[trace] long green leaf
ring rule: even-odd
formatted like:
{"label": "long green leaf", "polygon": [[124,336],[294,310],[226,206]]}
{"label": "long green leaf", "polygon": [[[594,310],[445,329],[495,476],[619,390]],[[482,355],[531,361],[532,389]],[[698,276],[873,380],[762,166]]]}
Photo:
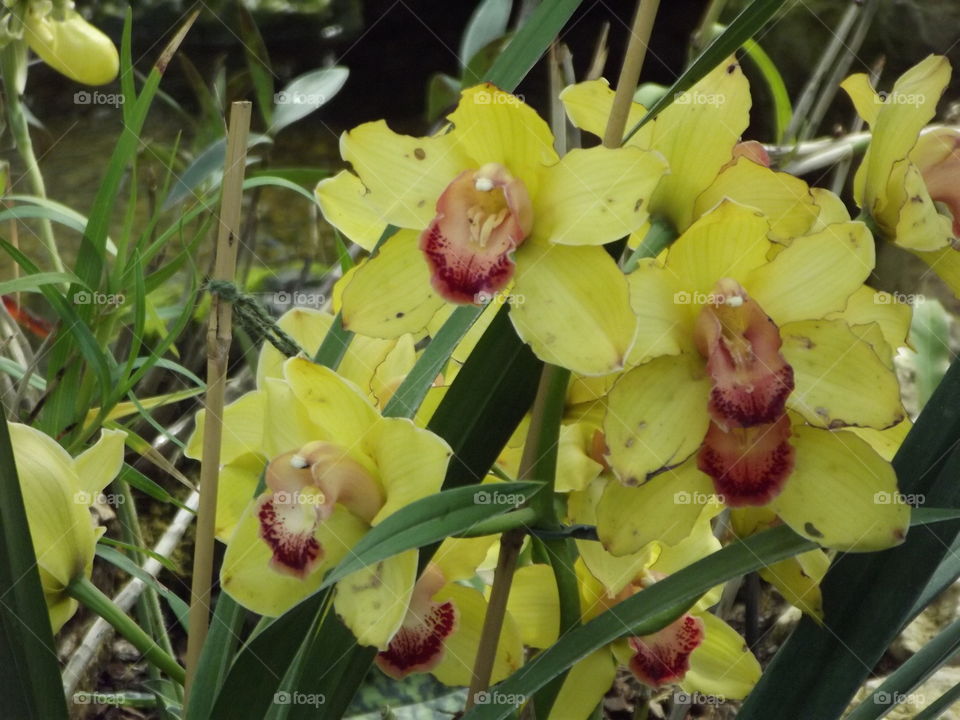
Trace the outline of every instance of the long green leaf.
{"label": "long green leaf", "polygon": [[[889,645],[916,611],[917,602],[960,535],[960,523],[949,522],[933,527],[912,530],[903,545],[887,551],[865,555],[846,554],[837,559],[822,584],[825,619],[823,627],[804,619],[783,645],[737,716],[745,720],[767,719],[774,706],[782,719],[838,718]],[[909,434],[894,460],[901,492],[923,498],[924,504],[950,508],[960,507],[960,453],[954,447],[960,435],[960,362],[954,362]],[[822,682],[822,668],[830,667],[830,683]]]}
{"label": "long green leaf", "polygon": [[[146,571],[126,555],[109,546],[98,544],[95,554],[119,568],[130,575],[139,579],[151,587],[166,600],[183,628],[187,627],[188,606],[183,600]],[[138,548],[138,552],[145,552],[146,548]]]}
{"label": "long green leaf", "polygon": [[883,717],[908,694],[921,684],[954,656],[960,649],[960,619],[952,623],[887,677],[868,697],[847,716],[846,720],[878,720]]}
{"label": "long green leaf", "polygon": [[67,713],[47,609],[42,590],[10,438],[5,417],[0,412],[0,660],[0,693],[6,717],[28,720],[56,720],[67,717]]}
{"label": "long green leaf", "polygon": [[212,618],[208,635],[203,647],[193,683],[185,718],[206,718],[211,717],[212,708],[229,670],[230,665],[240,641],[240,634],[247,611],[225,593],[221,593],[217,601],[216,608]]}

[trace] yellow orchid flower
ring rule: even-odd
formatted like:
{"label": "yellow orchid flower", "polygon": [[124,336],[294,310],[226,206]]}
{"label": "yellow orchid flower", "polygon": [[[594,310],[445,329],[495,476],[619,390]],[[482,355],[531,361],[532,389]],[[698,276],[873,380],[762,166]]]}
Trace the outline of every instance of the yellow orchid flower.
{"label": "yellow orchid flower", "polygon": [[[222,588],[244,606],[266,616],[277,616],[316,590],[326,571],[335,565],[367,530],[406,505],[440,490],[451,451],[440,438],[404,419],[382,417],[358,388],[332,371],[301,358],[292,358],[283,364],[283,379],[266,377],[259,395],[261,431],[262,452],[271,459],[264,472],[266,490],[247,504],[228,542],[221,573]],[[415,582],[418,551],[409,551],[347,576],[337,584],[335,609],[362,643],[383,648],[401,626]],[[232,427],[236,419],[227,408],[226,427]]]}
{"label": "yellow orchid flower", "polygon": [[[770,169],[770,159],[759,142],[738,142],[748,125],[751,101],[748,83],[738,63],[732,58],[718,66],[626,141],[625,146],[657,151],[665,157],[670,169],[650,199],[649,208],[650,218],[666,221],[678,233],[687,229],[693,221],[726,198],[757,209],[770,218],[773,236],[786,238],[807,233],[820,211],[810,189],[801,179]],[[569,118],[576,127],[602,138],[615,93],[604,78],[569,86],[560,95]],[[636,101],[631,108],[625,131],[629,132],[646,114],[646,109]],[[648,225],[639,229],[630,239],[631,246],[637,245],[650,229]]]}
{"label": "yellow orchid flower", "polygon": [[[550,713],[549,720],[586,720],[613,684],[617,665],[627,666],[638,680],[656,691],[673,685],[688,693],[701,693],[724,699],[743,699],[760,677],[760,666],[735,630],[707,610],[719,600],[719,588],[706,594],[693,609],[666,627],[648,636],[627,636],[583,658],[571,668]],[[577,540],[581,556],[575,567],[580,586],[582,620],[587,621],[662,578],[719,549],[720,545],[713,535],[708,517],[704,519],[686,541],[671,549],[654,542],[629,559],[608,554],[596,542]],[[547,648],[559,638],[559,602],[552,569],[545,565],[531,565],[517,569],[508,602],[508,611],[525,631],[524,643],[535,648]],[[574,494],[586,515],[587,492]]]}
{"label": "yellow orchid flower", "polygon": [[125,432],[104,429],[98,442],[76,458],[72,458],[55,440],[38,430],[23,424],[8,423],[16,465],[42,586],[54,634],[58,632],[77,610],[77,602],[66,593],[67,586],[78,577],[90,578],[96,543],[106,529],[97,527],[89,511],[90,506],[119,472],[123,461]]}
{"label": "yellow orchid flower", "polygon": [[71,7],[65,8],[63,19],[57,19],[49,3],[29,2],[24,19],[24,40],[47,65],[69,78],[85,85],[102,85],[113,81],[117,76],[119,69],[119,57],[117,49],[109,37],[88,22]]}
{"label": "yellow orchid flower", "polygon": [[[840,84],[853,101],[859,115],[871,126],[872,139],[854,179],[854,197],[860,207],[873,221],[883,236],[912,251],[931,252],[945,247],[957,237],[954,219],[960,219],[955,183],[950,181],[957,167],[957,159],[953,154],[958,134],[947,129],[919,142],[921,130],[934,118],[937,103],[949,81],[951,73],[949,61],[943,56],[931,55],[903,74],[889,93],[877,94],[865,73],[852,75]],[[939,213],[938,203],[945,213]]]}
{"label": "yellow orchid flower", "polygon": [[[391,677],[398,679],[413,673],[429,672],[441,682],[451,686],[470,686],[488,603],[482,592],[462,582],[473,578],[495,542],[495,536],[466,539],[446,538],[417,582],[402,624],[385,649],[376,656],[375,662],[382,671]],[[523,640],[526,627],[507,612],[497,647],[491,679],[495,683],[507,677],[523,664]]]}
{"label": "yellow orchid flower", "polygon": [[[630,234],[647,219],[647,201],[666,168],[659,155],[635,148],[574,150],[560,159],[553,148],[553,138],[545,122],[521,100],[488,84],[465,90],[456,109],[449,115],[452,131],[423,139],[396,134],[382,121],[363,124],[341,136],[341,151],[358,178],[342,174],[317,189],[324,216],[356,241],[368,246],[377,228],[388,222],[402,229],[358,269],[342,293],[343,324],[355,332],[380,338],[421,331],[444,305],[485,304],[501,292],[510,291],[511,318],[519,335],[542,359],[587,374],[605,374],[621,367],[633,341],[636,323],[629,305],[625,279],[602,245]],[[358,203],[369,208],[357,216]]]}
{"label": "yellow orchid flower", "polygon": [[[285,356],[266,342],[260,350],[257,366],[257,389],[242,396],[225,408],[225,424],[221,452],[221,467],[215,527],[216,537],[225,543],[232,534],[238,521],[254,494],[268,461],[290,448],[279,435],[280,443],[272,444],[278,437],[269,432],[265,423],[268,395],[265,390],[269,380],[282,380]],[[338,369],[338,374],[356,385],[373,405],[381,410],[415,362],[414,340],[410,335],[386,341],[357,335],[348,347]],[[292,308],[277,320],[278,326],[295,340],[309,356],[315,354],[334,321],[331,313],[309,308]],[[201,409],[196,416],[195,431],[188,441],[185,453],[188,457],[199,460],[202,453],[204,413]]]}
{"label": "yellow orchid flower", "polygon": [[877,494],[896,496],[896,479],[890,464],[848,427],[890,429],[905,418],[891,356],[904,331],[902,307],[865,302],[863,283],[874,265],[874,244],[867,227],[859,222],[834,223],[818,232],[795,238],[787,247],[771,241],[769,220],[751,210],[726,200],[696,222],[657,260],[643,261],[629,278],[641,329],[631,358],[638,366],[622,374],[608,395],[604,431],[609,463],[625,487],[609,485],[610,500],[601,503],[597,526],[609,549],[618,554],[632,553],[655,538],[644,525],[664,504],[702,506],[716,495],[730,506],[767,506],[795,531],[821,544],[843,550],[873,550],[901,543],[909,523],[909,506],[875,501]]}

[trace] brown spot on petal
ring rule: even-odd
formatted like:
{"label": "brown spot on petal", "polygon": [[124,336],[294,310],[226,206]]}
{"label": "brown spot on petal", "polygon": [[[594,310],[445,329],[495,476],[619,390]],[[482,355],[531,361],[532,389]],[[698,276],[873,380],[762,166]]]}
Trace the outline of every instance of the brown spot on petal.
{"label": "brown spot on petal", "polygon": [[429,610],[422,616],[410,614],[390,642],[388,648],[376,655],[376,663],[384,673],[398,680],[413,672],[425,672],[435,668],[444,655],[444,640],[453,633],[457,624],[457,612],[451,600],[443,603],[432,603]]}
{"label": "brown spot on petal", "polygon": [[765,505],[780,493],[794,466],[795,451],[789,440],[791,433],[791,426],[788,415],[784,415],[775,423],[747,428],[733,428],[725,430],[715,423],[711,423],[698,456],[698,468],[713,479],[715,489],[727,505],[735,507]]}
{"label": "brown spot on petal", "polygon": [[702,643],[704,636],[704,626],[702,620],[686,613],[673,623],[654,634],[628,638],[629,644],[634,653],[629,663],[630,669],[641,682],[655,689],[682,680],[689,668],[690,655]]}
{"label": "brown spot on petal", "polygon": [[804,525],[804,530],[809,534],[815,537],[822,538],[824,534],[818,530],[811,522],[806,522]]}
{"label": "brown spot on petal", "polygon": [[421,160],[425,159],[426,155],[425,151],[421,148],[417,147],[419,148],[415,148],[413,152],[416,159]]}

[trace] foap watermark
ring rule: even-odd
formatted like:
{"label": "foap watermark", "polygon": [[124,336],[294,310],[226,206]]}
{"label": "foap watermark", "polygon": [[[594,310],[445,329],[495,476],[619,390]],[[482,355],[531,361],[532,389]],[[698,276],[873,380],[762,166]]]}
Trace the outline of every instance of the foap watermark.
{"label": "foap watermark", "polygon": [[303,307],[319,309],[326,305],[327,301],[326,295],[322,293],[295,291],[278,291],[273,293],[265,293],[263,296],[266,301],[276,306],[295,307]]}
{"label": "foap watermark", "polygon": [[719,695],[707,694],[697,691],[690,693],[679,690],[674,693],[673,698],[674,704],[679,705],[689,705],[693,704],[706,705],[720,705],[726,702],[726,697]]}
{"label": "foap watermark", "polygon": [[676,505],[704,505],[714,501],[721,503],[725,503],[724,495],[720,494],[698,492],[679,491],[674,493],[673,500]]}
{"label": "foap watermark", "polygon": [[315,707],[319,707],[324,704],[326,699],[324,694],[320,693],[288,692],[284,691],[279,691],[274,694],[273,701],[274,705],[307,705]]}
{"label": "foap watermark", "polygon": [[921,693],[903,693],[895,691],[891,692],[882,690],[878,690],[872,694],[872,700],[875,704],[888,706],[892,706],[902,704],[909,704],[922,706],[926,705],[927,701],[926,696]]}
{"label": "foap watermark", "polygon": [[480,490],[474,493],[474,503],[478,505],[506,505],[517,506],[526,502],[526,496],[521,493],[503,493],[497,490]]}
{"label": "foap watermark", "polygon": [[897,91],[880,91],[875,97],[875,104],[902,105],[906,105],[918,107],[926,102],[926,98],[925,94],[919,93],[905,93]]}
{"label": "foap watermark", "polygon": [[501,92],[492,92],[484,90],[480,90],[473,95],[475,104],[486,105],[494,104],[497,105],[517,105],[524,102],[524,96],[520,94],[512,94]]}
{"label": "foap watermark", "polygon": [[73,296],[73,302],[77,305],[93,305],[113,307],[118,307],[125,303],[125,296],[121,293],[104,293],[96,291],[91,292],[87,291],[76,291]]}
{"label": "foap watermark", "polygon": [[72,699],[74,704],[83,705],[93,704],[118,706],[123,704],[124,696],[119,693],[106,693],[91,691],[81,691],[73,694]]}
{"label": "foap watermark", "polygon": [[674,304],[681,305],[688,305],[692,304],[718,306],[726,304],[732,307],[738,307],[743,304],[743,298],[738,295],[732,295],[728,296],[723,294],[707,293],[699,292],[679,291],[674,294],[673,298]]}
{"label": "foap watermark", "polygon": [[513,294],[491,293],[485,291],[481,291],[475,294],[474,300],[476,304],[485,306],[491,304],[501,305],[507,303],[514,305],[521,305],[525,303],[525,296],[521,294]]}
{"label": "foap watermark", "polygon": [[926,297],[922,294],[909,294],[897,292],[890,293],[879,291],[874,292],[874,304],[883,305],[901,304],[910,305],[920,304],[926,302]]}
{"label": "foap watermark", "polygon": [[85,105],[108,106],[117,108],[123,105],[125,100],[124,95],[119,93],[104,93],[97,90],[91,91],[85,90],[81,90],[74,93],[73,98],[74,105]]}
{"label": "foap watermark", "polygon": [[272,498],[275,503],[285,505],[294,505],[317,506],[323,505],[325,499],[323,495],[318,493],[304,493],[297,491],[285,491],[281,490],[273,493]]}
{"label": "foap watermark", "polygon": [[711,105],[718,106],[724,104],[726,100],[724,94],[718,93],[706,93],[694,90],[684,92],[676,93],[674,97],[674,103],[682,105]]}
{"label": "foap watermark", "polygon": [[317,93],[306,93],[284,90],[274,94],[274,101],[276,105],[294,105],[317,106],[324,104],[328,99],[325,95]]}
{"label": "foap watermark", "polygon": [[873,496],[874,504],[881,505],[907,505],[917,507],[925,504],[925,494],[903,494],[896,492],[877,491]]}
{"label": "foap watermark", "polygon": [[126,497],[121,494],[110,494],[101,492],[96,494],[83,491],[79,491],[74,494],[73,498],[75,503],[83,505],[91,505],[95,503],[100,505],[115,506],[123,505],[126,501]]}
{"label": "foap watermark", "polygon": [[491,691],[479,691],[474,694],[474,705],[488,705],[509,706],[518,707],[526,703],[526,695],[511,693],[504,693],[495,690]]}

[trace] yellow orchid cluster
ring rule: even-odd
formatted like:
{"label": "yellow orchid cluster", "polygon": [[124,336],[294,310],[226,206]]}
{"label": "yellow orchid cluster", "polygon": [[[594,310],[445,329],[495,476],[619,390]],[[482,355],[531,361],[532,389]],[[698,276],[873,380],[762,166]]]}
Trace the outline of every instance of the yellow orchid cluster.
{"label": "yellow orchid cluster", "polygon": [[[856,198],[869,218],[853,220],[839,197],[772,168],[763,146],[741,139],[749,121],[750,92],[737,61],[722,64],[616,149],[593,147],[558,155],[548,125],[523,101],[488,84],[466,89],[443,130],[426,138],[396,134],[382,120],[361,125],[341,136],[341,153],[352,168],[320,183],[316,193],[326,220],[371,254],[338,282],[334,300],[345,328],[355,334],[337,372],[263,348],[254,389],[226,407],[217,536],[227,544],[221,586],[244,607],[275,617],[309,595],[368,530],[410,503],[440,490],[451,453],[446,443],[423,427],[500,302],[508,302],[513,328],[539,358],[572,371],[560,434],[555,490],[563,496],[566,522],[595,526],[599,541],[577,540],[576,573],[584,622],[722,546],[722,542],[782,523],[823,547],[764,569],[762,575],[792,603],[817,619],[822,613],[818,588],[833,550],[874,551],[902,543],[910,521],[910,507],[901,501],[890,460],[909,428],[892,362],[909,329],[910,308],[865,285],[875,265],[874,227],[921,253],[950,253],[941,188],[953,157],[952,133],[938,131],[913,148],[895,128],[901,109],[869,105],[861,79],[844,84],[876,131],[856,183]],[[334,608],[361,643],[378,648],[377,665],[393,678],[424,671],[451,685],[469,685],[488,599],[476,578],[488,578],[497,547],[496,536],[447,540],[418,574],[418,551],[408,551],[339,581]],[[676,621],[651,635],[625,637],[574,665],[549,717],[583,719],[596,707],[621,665],[654,691],[672,687],[734,699],[747,695],[761,668],[735,630],[709,611],[720,598],[713,590]],[[549,566],[527,562],[517,569],[494,662],[493,683],[522,666],[526,648],[545,649],[559,638],[558,590]],[[490,305],[453,355],[452,362],[412,421],[383,417],[380,411],[417,359],[418,340],[435,333],[454,307]],[[587,135],[603,136],[614,92],[600,79],[568,87],[560,96],[571,122]],[[311,354],[334,323],[330,314],[297,308],[278,323]],[[668,228],[676,239],[657,256],[626,260],[654,228]],[[522,423],[499,456],[500,471],[516,476],[528,423]],[[919,82],[943,81],[941,60],[919,65]],[[636,102],[629,112],[628,129],[647,113]],[[719,533],[716,517],[727,509],[729,536]],[[202,439],[196,432],[187,454],[198,458]],[[627,237],[620,263],[608,250]]]}

